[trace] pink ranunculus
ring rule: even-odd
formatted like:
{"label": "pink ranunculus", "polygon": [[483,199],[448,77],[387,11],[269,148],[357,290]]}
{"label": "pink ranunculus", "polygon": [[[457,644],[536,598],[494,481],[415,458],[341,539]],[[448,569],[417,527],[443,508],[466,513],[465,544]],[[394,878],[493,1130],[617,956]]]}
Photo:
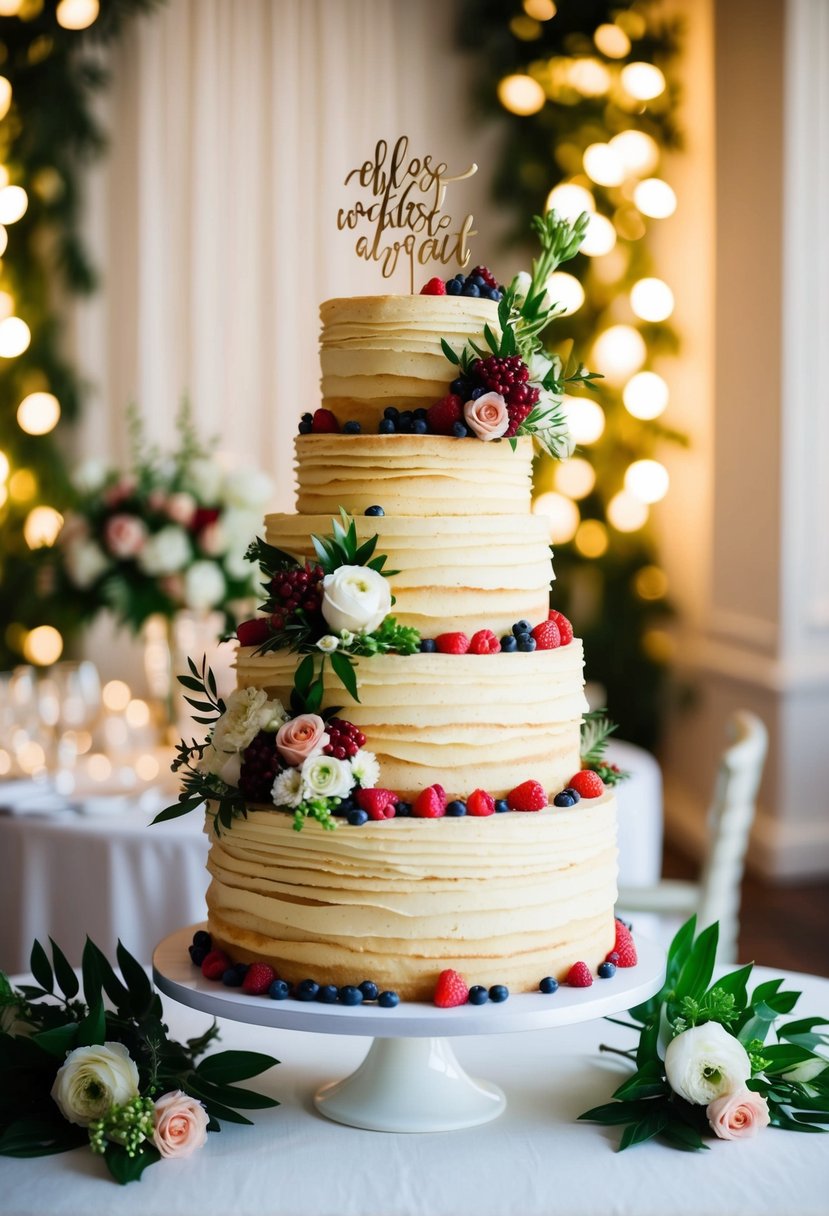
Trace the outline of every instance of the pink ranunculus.
{"label": "pink ranunculus", "polygon": [[464,407],[464,416],[466,424],[478,438],[485,441],[497,439],[504,435],[509,426],[509,417],[505,401],[501,393],[489,392],[467,402]]}
{"label": "pink ranunculus", "polygon": [[163,1095],[155,1101],[153,1143],[164,1158],[185,1157],[203,1146],[206,1140],[209,1118],[203,1105],[196,1099],[179,1090],[174,1090]]}
{"label": "pink ranunculus", "polygon": [[106,547],[113,556],[120,559],[128,559],[134,557],[143,549],[147,535],[147,529],[143,521],[136,516],[127,514],[117,514],[110,517],[105,524],[104,537]]}
{"label": "pink ranunculus", "polygon": [[279,729],[276,736],[276,745],[278,753],[286,764],[298,767],[309,757],[322,751],[329,741],[322,718],[315,714],[302,714],[284,723]]}
{"label": "pink ranunculus", "polygon": [[717,1137],[728,1140],[751,1137],[770,1122],[767,1102],[764,1097],[744,1087],[716,1099],[707,1105],[706,1114],[710,1125]]}
{"label": "pink ranunculus", "polygon": [[172,521],[184,527],[189,527],[194,518],[197,507],[196,499],[190,494],[182,491],[171,494],[167,501],[166,510],[169,517]]}

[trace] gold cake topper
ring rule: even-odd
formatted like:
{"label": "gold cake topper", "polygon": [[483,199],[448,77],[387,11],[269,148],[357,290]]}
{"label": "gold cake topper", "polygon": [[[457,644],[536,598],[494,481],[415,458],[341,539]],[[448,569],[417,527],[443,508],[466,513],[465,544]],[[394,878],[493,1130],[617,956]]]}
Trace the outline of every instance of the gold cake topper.
{"label": "gold cake topper", "polygon": [[379,139],[372,159],[349,171],[343,184],[349,185],[355,177],[360,186],[371,191],[371,202],[357,201],[352,207],[340,208],[337,217],[337,228],[354,230],[365,220],[371,227],[370,233],[359,235],[354,250],[364,261],[379,261],[383,278],[390,278],[401,260],[409,262],[411,291],[414,292],[415,265],[425,266],[430,260],[446,265],[455,260],[462,269],[471,259],[466,240],[477,233],[472,229],[473,215],[467,215],[458,229],[451,232],[452,218],[441,211],[448,183],[468,179],[478,170],[475,162],[463,173],[449,176],[445,162],[434,163],[431,156],[408,156],[409,137],[400,136],[390,153],[387,141]]}

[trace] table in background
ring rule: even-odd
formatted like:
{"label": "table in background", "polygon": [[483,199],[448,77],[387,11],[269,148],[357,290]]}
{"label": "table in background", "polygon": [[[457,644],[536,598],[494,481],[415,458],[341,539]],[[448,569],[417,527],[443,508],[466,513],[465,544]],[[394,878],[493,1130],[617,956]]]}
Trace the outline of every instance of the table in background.
{"label": "table in background", "polygon": [[[606,1101],[628,1070],[619,1059],[597,1053],[600,1041],[626,1047],[634,1041],[632,1033],[602,1020],[553,1030],[454,1039],[454,1048],[464,1068],[501,1086],[509,1098],[506,1113],[490,1124],[461,1131],[412,1135],[369,1132],[328,1122],[313,1107],[311,1096],[318,1086],[353,1070],[368,1047],[367,1039],[272,1030],[222,1021],[220,1047],[267,1051],[284,1062],[250,1084],[283,1103],[273,1110],[251,1112],[256,1126],[243,1128],[228,1123],[195,1157],[150,1166],[140,1183],[117,1189],[88,1150],[33,1160],[0,1159],[0,1192],[4,1216],[108,1216],[114,1209],[122,1216],[337,1216],[545,1216],[558,1212],[571,1216],[787,1216],[824,1216],[829,1188],[829,1139],[767,1128],[754,1139],[740,1142],[711,1141],[711,1151],[689,1154],[651,1142],[616,1155],[620,1129],[575,1122],[579,1112]],[[804,992],[794,1016],[829,1015],[829,980],[790,974],[787,985]],[[183,1039],[205,1030],[210,1018],[164,1000],[171,1036]],[[757,967],[757,983],[780,974]]]}

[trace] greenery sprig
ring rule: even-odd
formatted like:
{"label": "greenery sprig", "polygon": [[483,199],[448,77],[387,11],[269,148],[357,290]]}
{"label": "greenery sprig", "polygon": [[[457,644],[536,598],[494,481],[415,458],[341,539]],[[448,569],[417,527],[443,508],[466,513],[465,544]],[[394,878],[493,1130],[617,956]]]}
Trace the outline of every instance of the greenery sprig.
{"label": "greenery sprig", "polygon": [[589,711],[584,715],[581,726],[580,749],[581,766],[596,771],[606,785],[615,785],[629,778],[630,773],[607,761],[604,754],[610,737],[617,728],[617,724],[611,721],[604,709]]}

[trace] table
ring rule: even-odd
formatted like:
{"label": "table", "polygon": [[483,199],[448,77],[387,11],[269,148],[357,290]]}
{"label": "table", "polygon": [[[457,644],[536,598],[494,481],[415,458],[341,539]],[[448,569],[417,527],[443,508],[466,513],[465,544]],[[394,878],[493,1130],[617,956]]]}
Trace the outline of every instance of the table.
{"label": "table", "polygon": [[[268,1051],[284,1062],[251,1085],[280,1099],[281,1107],[254,1113],[254,1128],[227,1125],[196,1157],[150,1167],[141,1182],[119,1190],[101,1174],[99,1164],[87,1150],[33,1160],[0,1159],[0,1205],[5,1216],[95,1216],[116,1210],[124,1216],[386,1216],[610,1216],[824,1216],[829,1185],[829,1138],[768,1129],[745,1143],[712,1141],[709,1153],[686,1154],[651,1142],[615,1155],[620,1129],[574,1122],[581,1111],[605,1101],[627,1071],[623,1061],[596,1052],[600,1041],[628,1047],[634,1036],[604,1021],[549,1030],[454,1040],[454,1047],[463,1067],[500,1085],[509,1096],[506,1114],[485,1126],[447,1133],[412,1135],[367,1132],[331,1123],[315,1112],[311,1096],[318,1086],[355,1068],[369,1041],[222,1023],[221,1047]],[[829,1015],[829,979],[789,974],[786,980],[804,993],[793,1016]],[[205,1029],[208,1018],[165,1000],[172,1035],[181,1039]],[[757,983],[781,974],[757,967]]]}

